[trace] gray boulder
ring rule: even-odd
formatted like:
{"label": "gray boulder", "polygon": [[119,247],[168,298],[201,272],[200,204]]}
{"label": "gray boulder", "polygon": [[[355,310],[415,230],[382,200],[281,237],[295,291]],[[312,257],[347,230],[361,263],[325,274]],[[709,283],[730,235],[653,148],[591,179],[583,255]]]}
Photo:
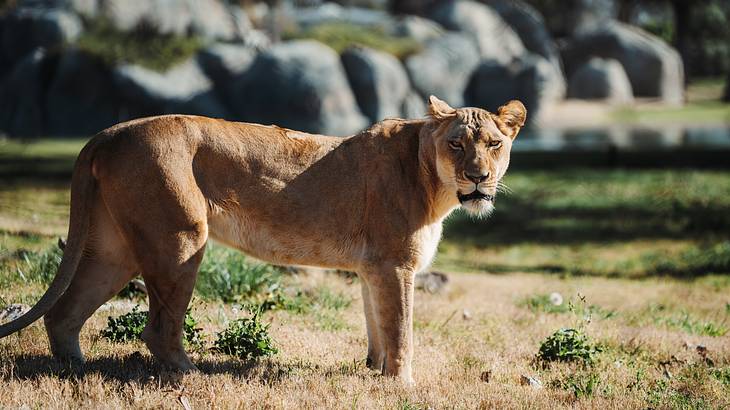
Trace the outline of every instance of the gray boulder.
{"label": "gray boulder", "polygon": [[245,32],[251,29],[250,23],[240,8],[236,11],[230,10],[227,5],[219,0],[195,0],[186,2],[191,14],[190,31],[203,37],[208,38],[222,40],[229,40],[240,39]]}
{"label": "gray boulder", "polygon": [[371,49],[359,47],[352,47],[342,53],[341,58],[344,68],[358,104],[363,113],[369,118],[370,122],[376,122],[386,118],[400,117],[403,103],[410,89],[408,77],[401,63],[392,55]]}
{"label": "gray boulder", "polygon": [[50,50],[57,50],[65,44],[75,41],[82,31],[82,24],[78,16],[71,12],[59,9],[21,7],[13,10],[5,16],[0,37],[2,41],[1,47],[2,53],[6,61],[13,62],[17,61],[35,49],[40,47]]}
{"label": "gray boulder", "polygon": [[402,116],[403,118],[412,119],[421,118],[425,116],[427,111],[426,105],[423,97],[422,97],[417,93],[411,90],[408,94],[404,100],[401,108]]}
{"label": "gray boulder", "polygon": [[191,59],[174,67],[163,73],[158,72],[136,65],[123,65],[113,69],[113,78],[118,90],[130,105],[144,108],[147,112],[157,114],[167,114],[176,113],[202,115],[213,117],[226,117],[227,113],[221,102],[214,93],[212,81],[206,76],[196,59]]}
{"label": "gray boulder", "polygon": [[7,323],[12,321],[22,316],[31,309],[31,306],[24,304],[14,303],[7,306],[0,310],[0,323]]}
{"label": "gray boulder", "polygon": [[142,25],[152,28],[158,33],[182,35],[187,33],[192,21],[192,15],[188,7],[182,0],[104,0],[101,5],[100,10],[101,15],[106,18],[118,29],[124,31],[130,31]]}
{"label": "gray boulder", "polygon": [[568,98],[585,99],[595,99],[606,100],[613,103],[622,104],[627,104],[633,102],[632,88],[629,80],[622,66],[617,60],[594,57],[575,71],[569,81],[568,94]]}
{"label": "gray boulder", "polygon": [[45,121],[43,107],[45,92],[44,86],[53,73],[54,61],[48,57],[44,49],[36,49],[16,64],[0,86],[0,131],[12,136],[21,137],[37,137],[43,135],[44,131],[43,125]]}
{"label": "gray boulder", "polygon": [[466,86],[473,71],[479,63],[480,59],[476,46],[471,38],[459,33],[448,33],[427,43],[423,51],[406,59],[405,65],[414,88],[423,96],[427,97],[432,94],[444,100],[453,106],[464,106],[464,101],[463,97]]}
{"label": "gray boulder", "polygon": [[100,62],[77,50],[72,49],[62,55],[55,75],[48,90],[45,107],[46,117],[46,131],[51,135],[88,136],[128,118],[134,114],[124,107],[121,97],[113,86],[111,74],[108,69]]}
{"label": "gray boulder", "polygon": [[230,109],[235,104],[235,97],[231,86],[234,80],[244,74],[251,66],[256,56],[256,51],[253,49],[244,45],[228,43],[216,43],[206,48],[199,53],[197,57],[198,63],[205,74],[212,82],[216,93],[224,104]]}
{"label": "gray boulder", "polygon": [[239,29],[244,29],[247,23],[241,21],[242,17],[240,13],[230,8],[220,0],[101,0],[99,7],[99,13],[110,21],[114,26],[123,31],[131,31],[142,24],[153,29],[158,33],[163,34],[185,35],[192,33],[211,39],[226,40],[240,39],[241,33]]}
{"label": "gray boulder", "polygon": [[68,10],[83,16],[94,17],[98,11],[99,1],[101,0],[16,0],[16,5],[20,8],[55,8]]}
{"label": "gray boulder", "polygon": [[302,131],[335,135],[346,135],[354,133],[366,127],[368,122],[359,110],[353,94],[349,86],[338,55],[334,50],[318,42],[305,40],[277,44],[266,51],[258,55],[251,68],[233,84],[232,92],[237,96],[235,102],[235,114],[244,120],[268,124],[274,124]]}
{"label": "gray boulder", "polygon": [[421,17],[409,15],[400,18],[392,27],[392,33],[397,36],[411,38],[419,42],[424,43],[440,36],[444,33],[443,27],[431,20]]}
{"label": "gray boulder", "polygon": [[481,57],[494,60],[503,63],[508,63],[512,60],[523,55],[526,51],[519,37],[509,25],[492,9],[482,4],[469,0],[453,0],[444,2],[433,11],[431,17],[448,29],[462,32],[475,40]]}
{"label": "gray boulder", "polygon": [[623,67],[630,81],[635,96],[658,98],[664,102],[672,104],[682,104],[684,99],[684,73],[682,61],[679,54],[662,40],[638,28],[617,22],[610,22],[594,29],[581,32],[570,42],[565,47],[562,54],[568,78],[589,59],[594,56],[618,60]]}
{"label": "gray boulder", "polygon": [[465,98],[468,105],[482,108],[495,112],[502,105],[508,101],[514,99],[520,100],[526,107],[528,112],[528,121],[534,121],[538,116],[541,108],[559,98],[553,83],[553,73],[552,65],[542,57],[534,54],[528,54],[510,64],[506,65],[491,60],[483,61],[475,71],[470,80],[465,93]]}
{"label": "gray boulder", "polygon": [[532,6],[521,0],[480,0],[499,14],[513,29],[517,33],[525,48],[532,53],[540,55],[549,61],[562,73],[562,65],[560,59],[560,53],[547,28],[544,20],[541,14]]}

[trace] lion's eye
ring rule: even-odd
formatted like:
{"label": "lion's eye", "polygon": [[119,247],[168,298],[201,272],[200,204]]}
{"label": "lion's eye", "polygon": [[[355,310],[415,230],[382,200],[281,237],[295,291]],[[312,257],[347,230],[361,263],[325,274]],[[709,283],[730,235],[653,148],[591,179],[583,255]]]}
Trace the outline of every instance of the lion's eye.
{"label": "lion's eye", "polygon": [[498,140],[493,140],[495,141],[490,141],[489,146],[489,148],[496,149],[502,146],[502,142]]}
{"label": "lion's eye", "polygon": [[454,150],[463,150],[463,146],[457,141],[449,141],[449,147]]}

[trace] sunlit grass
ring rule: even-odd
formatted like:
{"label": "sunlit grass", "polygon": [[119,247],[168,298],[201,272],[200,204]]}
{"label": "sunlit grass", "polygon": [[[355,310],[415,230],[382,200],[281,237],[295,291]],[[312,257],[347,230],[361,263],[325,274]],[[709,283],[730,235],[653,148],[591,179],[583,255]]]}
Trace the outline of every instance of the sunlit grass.
{"label": "sunlit grass", "polygon": [[402,59],[419,51],[421,47],[419,43],[413,39],[396,37],[389,34],[383,29],[379,27],[367,27],[355,24],[337,22],[335,23],[323,23],[304,30],[285,33],[285,39],[312,39],[324,43],[340,53],[350,46],[357,45],[364,46],[386,52]]}

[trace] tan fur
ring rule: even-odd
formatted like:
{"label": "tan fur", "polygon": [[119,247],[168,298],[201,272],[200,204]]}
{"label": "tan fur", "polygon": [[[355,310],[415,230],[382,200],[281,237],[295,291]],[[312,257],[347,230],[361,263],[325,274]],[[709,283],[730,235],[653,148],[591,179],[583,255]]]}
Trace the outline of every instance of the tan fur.
{"label": "tan fur", "polygon": [[[475,190],[495,195],[497,183],[508,167],[511,142],[524,122],[524,107],[516,101],[504,106],[498,116],[476,108],[455,109],[431,96],[428,120],[386,120],[355,136],[343,138],[307,134],[277,127],[230,122],[200,117],[173,115],[136,120],[107,129],[92,139],[74,173],[87,175],[74,181],[69,243],[64,256],[76,274],[55,279],[50,301],[35,307],[34,315],[45,313],[45,322],[54,355],[83,361],[77,340],[81,326],[92,313],[137,274],[143,275],[150,295],[150,319],[142,337],[154,355],[165,365],[182,370],[194,369],[181,344],[183,317],[192,293],[196,275],[208,237],[275,264],[311,265],[355,271],[361,276],[368,333],[368,365],[411,384],[413,285],[414,274],[430,265],[440,239],[442,220],[460,204],[457,194],[467,194]],[[492,207],[491,201],[477,200],[462,204],[471,212],[484,213]],[[478,184],[469,180],[464,173],[490,176]],[[0,327],[0,337],[18,329],[11,323]],[[490,141],[502,141],[497,148]],[[35,317],[25,317],[24,324]]]}

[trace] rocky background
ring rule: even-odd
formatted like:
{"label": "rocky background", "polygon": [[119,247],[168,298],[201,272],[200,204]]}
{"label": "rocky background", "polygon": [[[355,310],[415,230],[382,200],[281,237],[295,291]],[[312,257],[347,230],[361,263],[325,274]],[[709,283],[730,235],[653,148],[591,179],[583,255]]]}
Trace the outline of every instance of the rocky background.
{"label": "rocky background", "polygon": [[[424,102],[431,93],[456,106],[471,105],[493,110],[509,99],[521,99],[537,122],[544,107],[567,99],[602,100],[609,104],[631,104],[637,97],[671,105],[683,105],[686,73],[698,75],[726,73],[730,56],[727,27],[729,6],[723,2],[705,2],[719,10],[718,32],[704,40],[721,41],[708,53],[694,48],[685,31],[668,33],[656,21],[683,22],[676,2],[637,2],[627,16],[625,1],[599,0],[533,1],[512,0],[348,1],[341,4],[312,1],[245,2],[213,0],[5,0],[0,13],[0,134],[15,137],[91,135],[115,123],[139,117],[167,113],[184,113],[277,125],[312,132],[339,135],[352,134],[385,117],[422,117],[425,112]],[[678,42],[681,54],[664,39]],[[704,58],[709,64],[688,65]],[[641,23],[655,35],[637,26]]]}

